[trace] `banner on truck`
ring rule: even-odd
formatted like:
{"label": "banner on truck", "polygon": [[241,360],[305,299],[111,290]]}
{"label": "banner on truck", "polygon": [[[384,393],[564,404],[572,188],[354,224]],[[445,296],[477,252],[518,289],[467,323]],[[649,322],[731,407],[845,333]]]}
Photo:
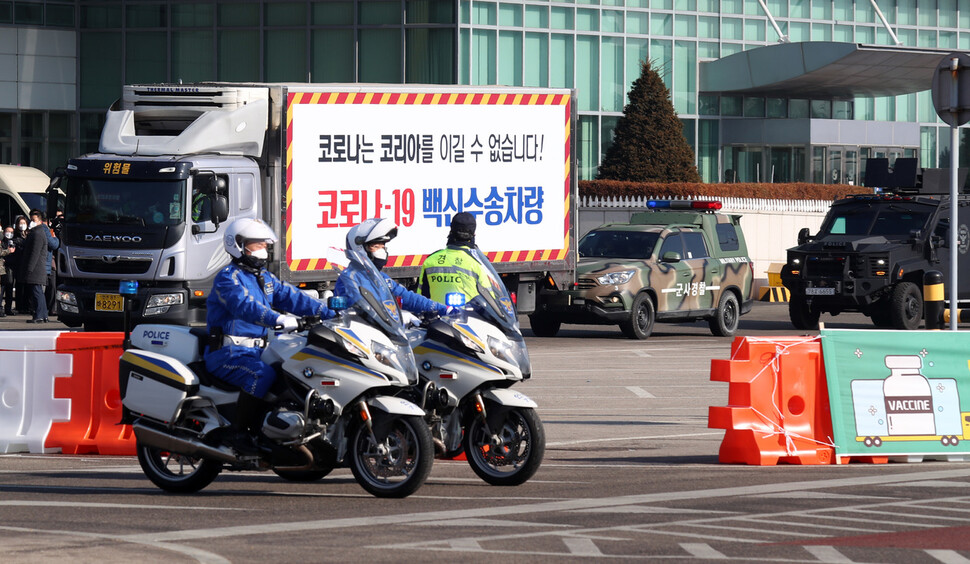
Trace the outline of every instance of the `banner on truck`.
{"label": "banner on truck", "polygon": [[569,248],[571,110],[569,93],[531,93],[298,92],[289,94],[286,135],[286,255],[290,270],[308,271],[332,268],[325,249],[344,246],[348,229],[370,217],[391,217],[399,227],[398,237],[389,245],[389,266],[419,266],[424,257],[445,246],[452,215],[464,211],[477,216],[476,242],[494,262],[564,260]]}
{"label": "banner on truck", "polygon": [[970,452],[970,332],[920,331],[836,330],[822,329],[820,333],[832,418],[836,456],[950,455]]}

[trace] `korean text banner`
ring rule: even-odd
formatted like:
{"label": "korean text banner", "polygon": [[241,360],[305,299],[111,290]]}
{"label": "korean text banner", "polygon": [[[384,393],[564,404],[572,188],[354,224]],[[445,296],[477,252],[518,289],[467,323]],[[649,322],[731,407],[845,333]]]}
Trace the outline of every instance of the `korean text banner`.
{"label": "korean text banner", "polygon": [[476,242],[494,261],[563,260],[569,247],[570,177],[570,98],[567,94],[437,93],[379,92],[301,92],[288,95],[286,171],[287,259],[291,270],[317,270],[327,268],[327,247],[343,248],[347,229],[371,217],[390,217],[400,227],[398,237],[389,246],[389,266],[418,266],[423,257],[445,246],[452,216],[463,211],[477,216]]}
{"label": "korean text banner", "polygon": [[970,333],[941,331],[863,331],[822,329],[821,338],[837,456],[950,455],[970,452]]}

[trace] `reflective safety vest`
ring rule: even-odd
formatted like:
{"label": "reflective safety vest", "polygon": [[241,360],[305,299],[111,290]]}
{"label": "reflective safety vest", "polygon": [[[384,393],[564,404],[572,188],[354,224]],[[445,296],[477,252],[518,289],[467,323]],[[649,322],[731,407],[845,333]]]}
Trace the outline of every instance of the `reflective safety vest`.
{"label": "reflective safety vest", "polygon": [[440,303],[445,303],[446,294],[456,292],[464,294],[466,303],[478,295],[477,284],[480,279],[483,287],[489,287],[488,277],[483,266],[469,254],[466,247],[450,245],[429,256],[423,264],[420,280],[420,294]]}

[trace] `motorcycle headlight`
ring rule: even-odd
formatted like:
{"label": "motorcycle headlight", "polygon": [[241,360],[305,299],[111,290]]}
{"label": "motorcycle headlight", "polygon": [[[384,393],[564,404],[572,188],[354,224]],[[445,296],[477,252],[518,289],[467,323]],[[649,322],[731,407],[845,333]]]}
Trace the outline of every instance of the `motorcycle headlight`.
{"label": "motorcycle headlight", "polygon": [[604,285],[623,285],[630,281],[636,273],[636,270],[627,270],[625,271],[607,273],[596,278],[599,284]]}
{"label": "motorcycle headlight", "polygon": [[511,343],[502,341],[491,336],[489,336],[487,341],[490,353],[494,356],[510,364],[517,364],[517,360],[513,357]]}
{"label": "motorcycle headlight", "polygon": [[372,340],[371,347],[375,359],[382,364],[397,371],[406,373],[408,372],[400,355],[399,349],[393,348],[378,342]]}
{"label": "motorcycle headlight", "polygon": [[363,357],[368,356],[360,348],[345,338],[340,340],[341,341],[345,349],[352,355],[359,357]]}
{"label": "motorcycle headlight", "polygon": [[484,352],[481,346],[480,346],[474,341],[462,332],[459,330],[458,334],[464,346],[469,349],[475,352]]}

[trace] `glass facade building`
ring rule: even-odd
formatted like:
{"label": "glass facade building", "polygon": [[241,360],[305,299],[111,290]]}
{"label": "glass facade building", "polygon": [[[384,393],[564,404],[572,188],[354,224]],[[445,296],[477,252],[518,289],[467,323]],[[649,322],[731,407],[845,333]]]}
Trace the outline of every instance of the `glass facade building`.
{"label": "glass facade building", "polygon": [[[152,0],[0,1],[0,160],[36,166],[50,173],[70,156],[96,149],[105,110],[120,94],[123,83],[230,81],[354,82],[501,85],[576,88],[579,117],[576,130],[580,179],[593,178],[643,60],[650,60],[665,81],[704,180],[854,182],[862,175],[867,156],[916,156],[924,168],[949,166],[949,131],[935,114],[928,89],[877,96],[775,93],[703,91],[705,63],[784,42],[825,42],[908,47],[939,51],[970,50],[970,0],[520,0],[498,1],[462,0],[208,1]],[[30,94],[49,90],[30,68],[44,69],[54,59],[63,67],[50,81],[64,96],[40,102]],[[868,134],[828,139],[822,132],[849,122],[866,122]],[[45,34],[71,37],[52,54]],[[960,164],[970,163],[969,138],[961,134]],[[790,131],[788,135],[770,135],[780,124]]]}

